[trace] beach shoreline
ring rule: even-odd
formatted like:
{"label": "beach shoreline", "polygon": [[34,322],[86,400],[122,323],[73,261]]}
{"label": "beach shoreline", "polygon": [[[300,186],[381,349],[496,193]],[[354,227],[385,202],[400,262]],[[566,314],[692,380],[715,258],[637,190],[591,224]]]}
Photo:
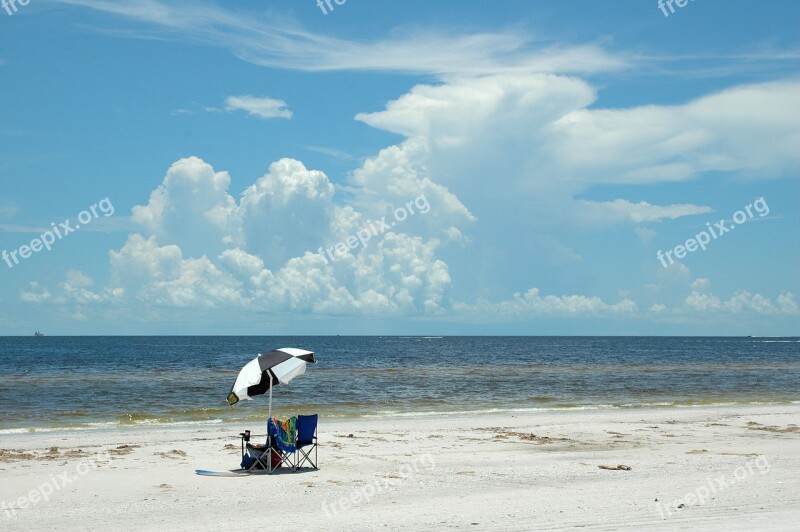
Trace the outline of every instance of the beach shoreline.
{"label": "beach shoreline", "polygon": [[[656,526],[677,527],[783,529],[791,527],[800,509],[800,404],[782,405],[626,409],[320,420],[319,469],[230,479],[195,476],[194,469],[224,470],[237,468],[241,449],[237,434],[247,428],[259,439],[263,427],[226,424],[11,434],[0,435],[2,528],[10,530],[79,530],[107,528],[126,530],[197,530],[249,528],[273,519],[272,510],[290,513],[298,529],[445,529],[462,528],[504,530],[548,529],[574,526],[628,529]],[[40,492],[47,481],[53,490],[43,499]],[[58,478],[72,480],[60,487]]]}

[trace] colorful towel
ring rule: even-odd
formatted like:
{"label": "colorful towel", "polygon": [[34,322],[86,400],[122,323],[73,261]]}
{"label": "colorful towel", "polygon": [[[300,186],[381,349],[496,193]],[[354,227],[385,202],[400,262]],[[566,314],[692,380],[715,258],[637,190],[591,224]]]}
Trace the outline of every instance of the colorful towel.
{"label": "colorful towel", "polygon": [[273,416],[269,422],[269,433],[274,439],[276,445],[282,452],[294,453],[296,450],[297,429],[296,428],[296,417],[293,416],[285,420],[281,420]]}

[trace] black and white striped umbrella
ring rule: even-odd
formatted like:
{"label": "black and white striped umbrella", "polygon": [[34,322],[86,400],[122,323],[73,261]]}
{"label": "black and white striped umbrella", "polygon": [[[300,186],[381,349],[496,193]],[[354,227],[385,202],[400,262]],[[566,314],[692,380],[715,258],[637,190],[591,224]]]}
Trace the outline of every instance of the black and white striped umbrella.
{"label": "black and white striped umbrella", "polygon": [[313,352],[295,348],[281,348],[271,352],[260,354],[242,368],[227,398],[230,405],[234,405],[241,400],[251,400],[253,396],[262,395],[269,391],[269,413],[271,417],[271,404],[272,388],[281,383],[285,384],[305,372],[307,363],[316,363]]}

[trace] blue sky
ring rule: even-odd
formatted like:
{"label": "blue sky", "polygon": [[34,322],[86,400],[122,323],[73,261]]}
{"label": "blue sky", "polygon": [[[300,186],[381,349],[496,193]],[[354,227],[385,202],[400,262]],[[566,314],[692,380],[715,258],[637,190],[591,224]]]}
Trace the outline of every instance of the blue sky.
{"label": "blue sky", "polygon": [[[655,0],[606,2],[348,1],[325,14],[313,0],[214,2],[32,0],[0,13],[0,253],[0,334],[279,334],[512,334],[797,335],[800,322],[798,180],[800,169],[800,46],[796,29],[800,11],[796,2],[693,1],[665,17]],[[722,220],[733,229],[664,267],[656,254],[671,252]],[[36,243],[68,219],[73,227],[81,211],[85,224],[46,247]],[[373,229],[384,216],[388,229]]]}

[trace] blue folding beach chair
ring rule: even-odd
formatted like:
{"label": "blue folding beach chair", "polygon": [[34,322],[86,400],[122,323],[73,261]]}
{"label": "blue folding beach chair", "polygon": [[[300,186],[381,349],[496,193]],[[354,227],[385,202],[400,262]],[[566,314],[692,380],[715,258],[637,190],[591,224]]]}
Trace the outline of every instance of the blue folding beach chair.
{"label": "blue folding beach chair", "polygon": [[[305,416],[301,415],[297,416],[297,438],[296,447],[298,460],[294,468],[298,468],[307,462],[313,469],[318,469],[317,464],[317,432],[318,414]],[[313,461],[310,456],[312,450],[315,452]]]}
{"label": "blue folding beach chair", "polygon": [[250,437],[249,433],[242,433],[243,449],[242,468],[251,471],[261,468],[269,473],[284,465],[288,466],[294,470],[293,459],[296,449],[295,445],[296,437],[296,418],[292,417],[283,422],[276,417],[268,418],[267,435],[266,444],[254,444],[249,442]]}
{"label": "blue folding beach chair", "polygon": [[271,417],[268,421],[268,440],[270,449],[268,452],[273,453],[277,453],[277,458],[270,457],[270,463],[271,467],[270,472],[278,467],[285,465],[289,466],[294,470],[293,458],[296,452],[297,429],[296,428],[297,418],[293,416],[284,421],[279,420],[277,417]]}
{"label": "blue folding beach chair", "polygon": [[271,472],[273,463],[277,466],[277,462],[273,462],[273,457],[271,448],[269,446],[269,442],[262,444],[253,443],[246,441],[243,436],[243,446],[241,466],[243,470],[252,471],[260,469]]}

